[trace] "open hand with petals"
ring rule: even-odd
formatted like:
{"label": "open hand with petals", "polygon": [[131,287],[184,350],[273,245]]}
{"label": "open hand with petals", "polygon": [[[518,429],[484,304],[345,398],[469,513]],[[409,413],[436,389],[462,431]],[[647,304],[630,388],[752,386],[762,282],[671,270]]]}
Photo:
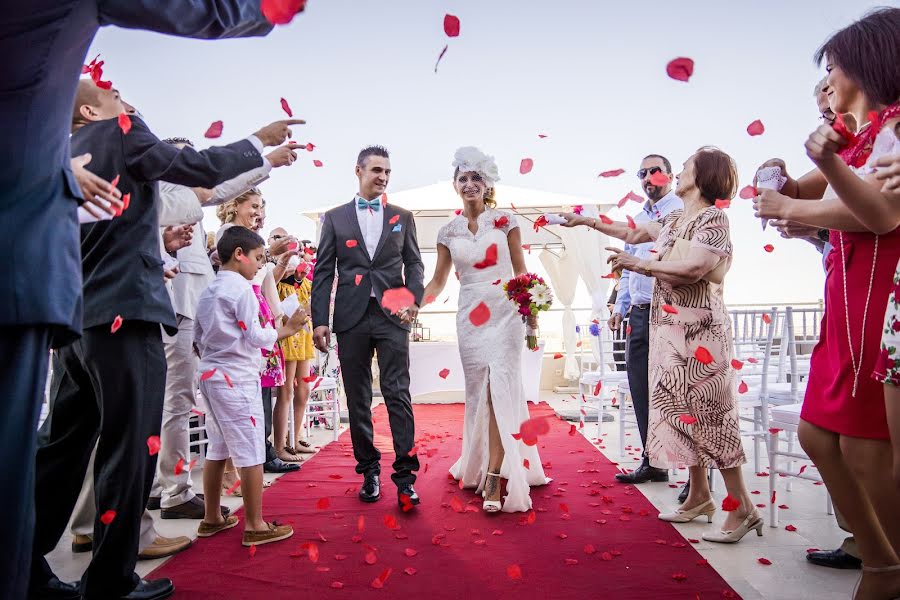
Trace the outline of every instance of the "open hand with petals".
{"label": "open hand with petals", "polygon": [[593,219],[589,217],[579,215],[575,213],[559,213],[559,216],[565,219],[566,223],[560,224],[564,227],[574,227],[582,225],[591,226],[593,225]]}
{"label": "open hand with petals", "polygon": [[607,247],[606,250],[610,252],[610,255],[607,260],[613,270],[616,271],[624,269],[634,271],[641,261],[636,257],[625,252],[621,249],[613,247]]}
{"label": "open hand with petals", "polygon": [[818,166],[838,159],[837,154],[848,142],[829,124],[822,124],[815,131],[811,133],[805,145],[807,154],[814,163]]}
{"label": "open hand with petals", "polygon": [[114,216],[123,206],[121,199],[122,193],[108,182],[84,168],[91,160],[91,154],[87,153],[71,159],[71,168],[80,188],[85,202],[82,206],[87,212],[96,218],[102,218],[104,212]]}
{"label": "open hand with petals", "polygon": [[875,174],[875,178],[884,182],[881,192],[900,193],[900,153],[894,153],[894,154],[882,156],[873,164],[876,168]]}
{"label": "open hand with petals", "polygon": [[763,189],[753,200],[753,204],[756,217],[771,219],[788,219],[787,214],[790,203],[797,201],[773,190]]}

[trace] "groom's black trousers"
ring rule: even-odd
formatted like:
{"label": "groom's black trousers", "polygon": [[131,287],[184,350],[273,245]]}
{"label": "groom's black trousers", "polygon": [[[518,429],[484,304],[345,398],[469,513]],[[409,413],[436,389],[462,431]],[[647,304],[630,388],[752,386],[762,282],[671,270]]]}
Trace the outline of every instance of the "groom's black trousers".
{"label": "groom's black trousers", "polygon": [[398,486],[415,483],[416,475],[412,472],[419,469],[418,457],[408,455],[414,444],[414,419],[409,390],[409,333],[388,320],[375,298],[371,298],[364,317],[351,329],[337,334],[338,354],[347,401],[351,436],[357,466],[356,471],[361,474],[372,473],[380,474],[380,452],[374,444],[371,408],[372,400],[372,378],[371,365],[373,353],[377,352],[381,390],[389,416],[395,455],[392,478]]}

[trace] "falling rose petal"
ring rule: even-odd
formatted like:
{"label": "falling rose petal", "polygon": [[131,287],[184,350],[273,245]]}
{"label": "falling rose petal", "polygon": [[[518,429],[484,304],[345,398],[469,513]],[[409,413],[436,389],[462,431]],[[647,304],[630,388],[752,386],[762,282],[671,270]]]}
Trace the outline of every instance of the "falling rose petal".
{"label": "falling rose petal", "polygon": [[359,286],[363,278],[363,275],[359,274],[356,274],[354,279],[356,287],[357,286]]}
{"label": "falling rose petal", "polygon": [[613,224],[614,221],[610,218],[607,216],[602,214],[597,218],[599,218],[601,222],[608,225]]}
{"label": "falling rose petal", "polygon": [[636,229],[636,225],[634,220],[633,219],[629,214],[627,217],[626,215],[627,224],[628,228],[634,230]]}
{"label": "falling rose petal", "polygon": [[525,519],[525,523],[528,525],[533,525],[536,521],[536,513],[534,510],[530,510],[532,511],[529,511]]}
{"label": "falling rose petal", "polygon": [[504,215],[494,220],[494,224],[495,228],[501,228],[507,225],[509,221],[508,217]]}
{"label": "falling rose petal", "polygon": [[679,420],[684,424],[691,425],[697,422],[698,420],[697,418],[691,415],[687,414],[683,414],[679,416]]}
{"label": "falling rose petal", "polygon": [[444,368],[439,373],[439,377],[443,378],[441,379],[446,379],[450,373],[450,369]]}
{"label": "falling rose petal", "polygon": [[730,207],[731,205],[731,201],[727,199],[718,199],[716,200],[715,201],[715,207],[719,209],[725,209]]}
{"label": "falling rose petal", "polygon": [[152,456],[157,455],[159,451],[161,446],[161,440],[159,436],[155,435],[150,435],[146,441],[148,448],[149,455]]}
{"label": "falling rose petal", "polygon": [[113,522],[116,517],[117,513],[115,510],[107,510],[100,516],[100,520],[104,525],[108,525]]}
{"label": "falling rose petal", "polygon": [[174,473],[175,475],[179,475],[183,473],[184,469],[184,458],[180,456],[174,468]]}
{"label": "falling rose petal", "polygon": [[546,216],[540,215],[533,223],[534,232],[538,232],[541,227],[545,227],[550,223]]}
{"label": "falling rose petal", "polygon": [[[225,381],[229,388],[233,388],[233,385],[231,380],[228,374],[223,372],[223,377]],[[252,416],[251,419],[252,421]]]}
{"label": "falling rose petal", "polygon": [[777,507],[782,510],[786,510],[789,509],[789,506],[784,504],[780,505]]}
{"label": "falling rose petal", "polygon": [[328,497],[323,497],[318,500],[316,504],[316,508],[319,510],[324,510],[330,507],[330,501]]}
{"label": "falling rose petal", "polygon": [[130,117],[127,113],[122,113],[118,115],[118,124],[123,134],[123,135],[127,135],[131,129],[132,125]]}
{"label": "falling rose petal", "polygon": [[528,459],[524,459],[523,462],[523,467],[527,470],[531,469],[530,468],[530,463]]}
{"label": "falling rose petal", "polygon": [[484,259],[472,265],[477,269],[484,269],[496,265],[498,258],[498,245],[494,243],[487,247]]}
{"label": "falling rose petal", "polygon": [[750,185],[748,185],[741,189],[739,193],[739,197],[743,199],[751,199],[758,195],[756,188]]}
{"label": "falling rose petal", "polygon": [[762,557],[761,557],[757,559],[757,563],[764,565],[771,565],[772,563],[769,559]]}
{"label": "falling rose petal", "polygon": [[849,144],[853,144],[856,139],[856,135],[848,129],[845,122],[842,114],[837,114],[835,120],[832,124],[833,129],[846,140]]}
{"label": "falling rose petal", "polygon": [[283,97],[280,99],[281,107],[283,110],[289,117],[293,117],[293,113],[290,106],[289,105],[288,101],[284,98]]}
{"label": "falling rose petal", "polygon": [[290,23],[296,14],[304,9],[306,0],[262,0],[260,4],[260,9],[263,15],[272,25],[285,25]]}
{"label": "falling rose petal", "polygon": [[673,306],[668,304],[663,304],[661,307],[663,311],[669,314],[678,314],[678,310]]}
{"label": "falling rose petal", "polygon": [[539,139],[544,139],[548,137],[546,134],[538,134]]}
{"label": "falling rose petal", "polygon": [[490,310],[484,302],[480,302],[469,314],[469,319],[473,326],[479,327],[488,322],[491,316]]}
{"label": "falling rose petal", "polygon": [[389,224],[395,224],[399,221],[400,217],[400,215],[395,215],[389,220]]}
{"label": "falling rose petal", "polygon": [[555,353],[552,358],[555,360],[557,360],[562,359],[564,355],[560,353]]}
{"label": "falling rose petal", "polygon": [[460,33],[460,21],[458,17],[450,14],[445,14],[443,25],[445,34],[449,37],[457,37]]}
{"label": "falling rose petal", "polygon": [[665,186],[670,182],[670,178],[666,174],[661,171],[656,171],[658,172],[652,174],[649,181],[655,186]]}
{"label": "falling rose petal", "polygon": [[726,512],[732,512],[738,510],[740,507],[740,500],[736,499],[729,494],[723,499],[722,504],[722,510]]}
{"label": "falling rose petal", "polygon": [[749,388],[746,382],[742,380],[741,381],[738,387],[738,393],[743,394],[747,392]]}
{"label": "falling rose petal", "polygon": [[392,573],[393,569],[391,568],[387,568],[376,578],[372,582],[372,587],[377,589],[381,589],[386,581]]}
{"label": "falling rose petal", "polygon": [[586,544],[583,548],[584,553],[590,555],[592,555],[596,553],[596,548],[591,544]]}
{"label": "falling rose petal", "polygon": [[800,469],[799,470],[798,474],[802,474],[806,469],[808,465],[802,465]]}
{"label": "falling rose petal", "polygon": [[602,388],[602,380],[598,381],[593,390],[593,396],[599,396]]}
{"label": "falling rose petal", "polygon": [[614,279],[616,278],[616,274],[614,272],[612,273],[611,273],[601,276],[602,279]]}
{"label": "falling rose petal", "polygon": [[226,495],[232,495],[236,489],[240,486],[240,480],[237,480],[231,487],[226,490]]}
{"label": "falling rose petal", "polygon": [[239,320],[237,322],[238,327],[242,330],[245,331],[247,331],[247,327],[245,323],[243,321]]}
{"label": "falling rose petal", "polygon": [[743,362],[737,359],[732,359],[731,362],[731,366],[736,370],[741,370],[743,366]]}
{"label": "falling rose petal", "polygon": [[316,148],[315,144],[314,144],[310,142],[306,144],[305,148],[308,152],[312,152]]}
{"label": "falling rose petal", "polygon": [[506,570],[508,578],[514,580],[522,580],[522,572],[520,566],[517,564],[508,565]]}
{"label": "falling rose petal", "polygon": [[256,423],[255,419],[251,414],[250,418],[251,424],[255,427],[256,427]]}
{"label": "falling rose petal", "polygon": [[770,497],[770,502],[771,504],[775,504],[776,501],[777,491],[773,490],[773,491]]}
{"label": "falling rose petal", "polygon": [[625,173],[625,170],[620,168],[620,169],[609,170],[600,173],[597,177],[607,178],[616,177]]}
{"label": "falling rose petal", "polygon": [[762,316],[762,320],[766,325],[771,324],[771,316],[768,314],[763,314]]}
{"label": "falling rose petal", "polygon": [[667,75],[671,78],[680,81],[687,82],[693,74],[694,68],[694,62],[692,59],[685,57],[678,57],[668,62],[666,66]]}
{"label": "falling rose petal", "polygon": [[523,158],[521,161],[519,170],[520,174],[524,175],[529,173],[533,168],[533,159],[529,158]]}
{"label": "falling rose petal", "polygon": [[789,524],[785,526],[785,530],[789,532],[795,532],[798,530],[797,529],[794,525],[790,524]]}
{"label": "falling rose petal", "polygon": [[319,168],[323,166],[323,162],[320,160],[316,160],[318,159],[312,161],[315,167]]}
{"label": "falling rose petal", "polygon": [[415,298],[413,293],[404,287],[385,290],[383,294],[381,302],[382,307],[386,309],[392,314],[396,314],[401,310],[415,304]]}
{"label": "falling rose petal", "polygon": [[757,364],[759,360],[753,357],[748,357],[747,360],[748,363],[753,364]]}
{"label": "falling rose petal", "polygon": [[221,137],[223,130],[223,123],[220,119],[219,121],[214,121],[208,128],[204,135],[205,138],[213,139]]}
{"label": "falling rose petal", "polygon": [[121,327],[123,323],[123,319],[122,319],[121,315],[117,315],[113,321],[110,329],[111,333],[116,333]]}
{"label": "falling rose petal", "polygon": [[434,68],[434,72],[437,73],[438,67],[440,63],[447,51],[449,46],[445,45],[439,55]]}
{"label": "falling rose petal", "polygon": [[747,133],[751,136],[758,136],[763,134],[765,130],[763,123],[758,119],[749,124],[747,128]]}
{"label": "falling rose petal", "polygon": [[705,365],[710,365],[713,361],[713,357],[709,350],[702,346],[698,346],[694,354],[695,359],[699,362]]}
{"label": "falling rose petal", "polygon": [[577,431],[576,425],[572,424],[571,423],[570,428],[568,434],[569,436],[573,436],[576,435]]}
{"label": "falling rose petal", "polygon": [[763,247],[763,249],[768,253],[769,253],[773,252],[775,248],[774,247],[772,244],[768,244]]}
{"label": "falling rose petal", "polygon": [[206,381],[213,377],[216,372],[217,369],[214,368],[201,374],[200,381]]}

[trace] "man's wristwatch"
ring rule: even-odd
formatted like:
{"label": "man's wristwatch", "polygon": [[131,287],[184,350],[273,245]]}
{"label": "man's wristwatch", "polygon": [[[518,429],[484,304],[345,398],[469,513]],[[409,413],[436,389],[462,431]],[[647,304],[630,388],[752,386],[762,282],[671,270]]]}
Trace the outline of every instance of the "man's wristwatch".
{"label": "man's wristwatch", "polygon": [[819,229],[817,233],[817,237],[823,242],[827,243],[829,241],[830,235],[830,231],[827,229]]}

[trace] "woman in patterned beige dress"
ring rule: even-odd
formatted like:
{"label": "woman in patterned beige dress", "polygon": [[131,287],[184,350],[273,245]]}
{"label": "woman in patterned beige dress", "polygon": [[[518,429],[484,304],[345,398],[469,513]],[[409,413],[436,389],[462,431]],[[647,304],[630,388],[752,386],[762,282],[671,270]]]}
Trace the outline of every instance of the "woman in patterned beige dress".
{"label": "woman in patterned beige dress", "polygon": [[[721,470],[729,496],[722,508],[728,511],[721,531],[702,535],[707,542],[737,542],[752,529],[762,536],[763,520],[754,506],[742,476],[741,465],[746,462],[740,435],[732,357],[732,336],[719,275],[730,266],[732,249],[727,215],[715,205],[716,201],[734,197],[738,183],[734,162],[725,152],[712,148],[702,148],[685,162],[675,191],[684,203],[684,208],[672,212],[662,221],[630,227],[623,223],[605,224],[596,219],[567,215],[567,226],[585,224],[632,244],[657,240],[655,260],[643,261],[612,247],[610,261],[614,270],[625,269],[656,277],[651,310],[650,354],[649,358],[651,400],[647,449],[653,464],[688,465],[690,472],[690,492],[685,502],[673,512],[659,515],[660,520],[684,523],[705,515],[710,522],[716,510],[705,473],[710,466]],[[677,238],[685,240],[687,249],[674,255]]]}

